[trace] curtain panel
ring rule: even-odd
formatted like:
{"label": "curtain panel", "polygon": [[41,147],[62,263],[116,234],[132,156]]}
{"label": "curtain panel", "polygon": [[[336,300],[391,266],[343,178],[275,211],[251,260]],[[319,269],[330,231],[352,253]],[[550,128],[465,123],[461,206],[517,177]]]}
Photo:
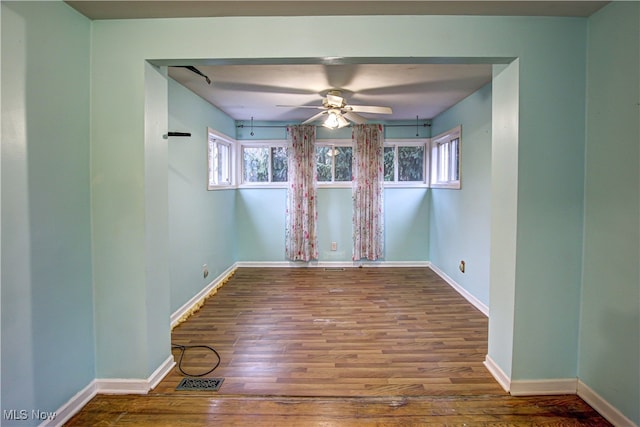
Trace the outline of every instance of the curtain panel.
{"label": "curtain panel", "polygon": [[315,157],[316,126],[311,125],[295,125],[287,127],[288,152],[288,184],[285,229],[285,250],[286,258],[293,260],[308,261],[318,259],[317,238],[317,183]]}
{"label": "curtain panel", "polygon": [[384,146],[384,131],[382,125],[366,125],[354,125],[352,134],[353,146],[353,177],[352,186],[353,208],[353,260],[359,260],[365,258],[369,260],[376,260],[383,257],[384,245],[384,218],[383,205],[384,183],[384,164],[383,160]]}

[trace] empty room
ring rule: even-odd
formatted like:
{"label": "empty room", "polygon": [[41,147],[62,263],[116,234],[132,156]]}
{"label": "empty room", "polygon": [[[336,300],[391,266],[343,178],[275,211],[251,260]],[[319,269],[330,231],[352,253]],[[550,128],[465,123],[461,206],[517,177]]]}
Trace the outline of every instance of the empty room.
{"label": "empty room", "polygon": [[2,1],[2,266],[2,425],[178,424],[339,425],[638,425],[640,421],[640,247],[639,2],[248,2],[177,2]]}

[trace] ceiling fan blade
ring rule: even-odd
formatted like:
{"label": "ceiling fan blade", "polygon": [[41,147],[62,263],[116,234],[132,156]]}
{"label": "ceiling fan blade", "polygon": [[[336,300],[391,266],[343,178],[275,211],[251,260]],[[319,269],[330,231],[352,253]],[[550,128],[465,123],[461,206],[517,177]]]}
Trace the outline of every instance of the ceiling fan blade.
{"label": "ceiling fan blade", "polygon": [[296,108],[317,109],[325,109],[325,107],[323,106],[315,106],[297,105],[276,105],[276,107]]}
{"label": "ceiling fan blade", "polygon": [[376,106],[352,105],[346,105],[344,108],[350,111],[357,112],[367,113],[384,114],[392,114],[392,110],[390,107]]}
{"label": "ceiling fan blade", "polygon": [[327,111],[323,111],[319,113],[318,113],[304,121],[300,124],[306,124],[312,122],[316,120],[327,113]]}
{"label": "ceiling fan blade", "polygon": [[356,113],[349,111],[342,113],[342,115],[347,119],[357,124],[363,124],[367,122],[367,119],[360,115]]}

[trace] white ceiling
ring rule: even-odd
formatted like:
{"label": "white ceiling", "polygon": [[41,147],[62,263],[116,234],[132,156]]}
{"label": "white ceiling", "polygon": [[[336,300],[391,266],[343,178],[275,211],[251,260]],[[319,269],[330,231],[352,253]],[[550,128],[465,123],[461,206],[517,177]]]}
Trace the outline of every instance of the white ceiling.
{"label": "white ceiling", "polygon": [[[302,121],[319,111],[311,109],[277,107],[281,105],[321,106],[324,95],[331,89],[340,89],[350,105],[375,105],[393,107],[393,116],[361,113],[365,118],[387,120],[411,120],[432,118],[491,81],[491,64],[360,64],[316,61],[320,63],[292,64],[265,64],[207,65],[191,64],[212,80],[211,86],[202,77],[184,68],[169,67],[170,76],[236,120]],[[328,15],[444,15],[589,16],[609,2],[603,1],[394,1],[345,0],[341,1],[288,0],[282,1],[211,1],[114,1],[76,1],[66,0],[68,4],[91,19],[119,19],[220,16],[305,16]]]}
{"label": "white ceiling", "polygon": [[486,1],[479,0],[463,1],[386,0],[343,0],[339,1],[295,0],[252,0],[203,0],[199,1],[183,0],[140,0],[136,1],[98,0],[66,0],[67,3],[86,16],[92,19],[116,19],[192,17],[237,16],[292,16],[347,15],[484,15],[507,16],[589,16],[609,2],[603,1]]}
{"label": "white ceiling", "polygon": [[312,109],[278,107],[278,105],[322,106],[322,97],[331,89],[340,89],[350,105],[365,105],[388,106],[393,109],[393,115],[380,115],[361,113],[365,118],[387,120],[411,120],[432,118],[491,81],[491,65],[485,64],[468,65],[412,64],[351,64],[333,65],[311,64],[286,64],[282,65],[241,65],[197,66],[200,71],[212,80],[211,86],[202,77],[185,68],[169,67],[170,76],[217,107],[236,120],[245,120],[294,121],[302,121],[319,112]]}

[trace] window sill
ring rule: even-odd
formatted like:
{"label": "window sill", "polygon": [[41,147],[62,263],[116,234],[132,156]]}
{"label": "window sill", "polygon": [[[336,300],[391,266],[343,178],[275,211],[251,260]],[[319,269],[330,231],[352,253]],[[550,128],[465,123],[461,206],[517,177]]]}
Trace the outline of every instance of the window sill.
{"label": "window sill", "polygon": [[228,185],[222,185],[208,186],[207,190],[210,191],[227,190],[231,190],[236,188],[236,186],[230,184]]}
{"label": "window sill", "polygon": [[462,187],[459,181],[455,181],[457,182],[443,183],[435,183],[431,184],[431,188],[436,189],[453,189],[458,190]]}
{"label": "window sill", "polygon": [[236,188],[243,189],[285,189],[288,187],[288,183],[246,183],[238,185]]}

